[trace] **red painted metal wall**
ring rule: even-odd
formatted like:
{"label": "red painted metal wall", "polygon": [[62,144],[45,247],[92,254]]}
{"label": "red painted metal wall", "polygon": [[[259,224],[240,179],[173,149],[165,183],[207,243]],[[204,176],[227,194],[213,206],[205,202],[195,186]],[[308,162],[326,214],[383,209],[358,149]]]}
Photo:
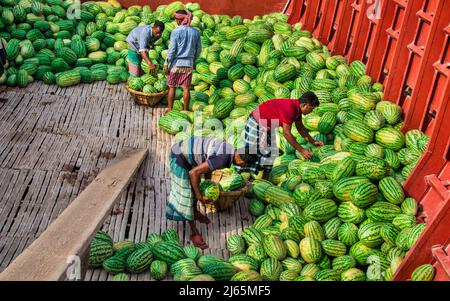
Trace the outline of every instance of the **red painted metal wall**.
{"label": "red painted metal wall", "polygon": [[[202,10],[211,14],[225,14],[233,16],[236,15],[240,15],[244,18],[253,18],[256,14],[261,16],[273,12],[281,12],[287,0],[228,0],[224,1],[204,0],[188,1],[182,0],[183,3],[195,2],[200,4]],[[160,0],[118,0],[124,7],[128,7],[132,5],[149,5],[154,9],[160,5],[165,5],[174,1]]]}
{"label": "red painted metal wall", "polygon": [[432,263],[437,269],[435,280],[450,280],[450,102],[450,0],[335,0],[313,1],[299,0],[291,2],[288,12],[290,23],[302,22],[322,43],[327,44],[332,53],[344,55],[348,61],[361,60],[367,64],[367,73],[376,81],[382,82],[385,88],[384,99],[400,104],[405,112],[403,132],[412,129],[420,129],[430,136],[428,148],[404,185],[407,194],[418,200],[421,213],[417,219],[427,222],[427,228],[395,274],[393,280],[407,280],[416,266],[426,263]]}

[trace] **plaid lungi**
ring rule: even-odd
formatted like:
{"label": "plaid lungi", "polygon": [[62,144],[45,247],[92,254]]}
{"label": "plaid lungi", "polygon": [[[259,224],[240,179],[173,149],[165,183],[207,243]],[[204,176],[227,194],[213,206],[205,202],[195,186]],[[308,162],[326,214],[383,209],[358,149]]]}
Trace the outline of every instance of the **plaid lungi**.
{"label": "plaid lungi", "polygon": [[190,88],[191,83],[192,79],[192,75],[193,67],[180,67],[174,66],[176,67],[172,67],[168,75],[167,80],[167,85],[170,87],[181,87]]}
{"label": "plaid lungi", "polygon": [[270,171],[272,168],[273,163],[278,154],[278,149],[272,139],[272,130],[264,127],[251,115],[250,115],[246,123],[244,131],[244,140],[245,148],[249,149],[250,153],[257,154],[258,160],[252,164],[243,167],[235,166],[235,170],[238,172],[248,172],[256,174],[261,170]]}
{"label": "plaid lungi", "polygon": [[189,175],[189,171],[179,166],[176,162],[175,158],[170,157],[171,179],[171,190],[168,201],[166,209],[166,218],[172,220],[177,221],[194,220],[193,204],[194,206],[195,197],[191,185]]}
{"label": "plaid lungi", "polygon": [[141,64],[142,60],[142,56],[137,52],[131,49],[128,49],[128,63],[129,73],[132,75],[136,76],[140,76],[142,73]]}

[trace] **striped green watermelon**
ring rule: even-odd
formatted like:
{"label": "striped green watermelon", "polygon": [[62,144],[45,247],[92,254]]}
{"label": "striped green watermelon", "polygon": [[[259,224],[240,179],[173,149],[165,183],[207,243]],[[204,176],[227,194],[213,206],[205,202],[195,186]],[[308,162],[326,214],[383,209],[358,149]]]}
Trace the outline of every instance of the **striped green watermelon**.
{"label": "striped green watermelon", "polygon": [[341,178],[340,180],[336,181],[333,187],[333,191],[336,198],[342,201],[351,201],[351,194],[354,189],[358,186],[365,183],[370,183],[369,179],[363,176],[355,176],[353,177],[349,177]]}
{"label": "striped green watermelon", "polygon": [[340,281],[340,275],[335,270],[329,269],[323,269],[315,274],[314,279],[317,281]]}
{"label": "striped green watermelon", "polygon": [[229,263],[225,262],[214,262],[216,263],[212,263],[208,264],[203,268],[202,269],[204,273],[209,275],[213,277],[216,281],[228,281],[239,271],[236,267]]}
{"label": "striped green watermelon", "polygon": [[372,256],[373,249],[369,247],[368,247],[361,242],[357,242],[356,244],[352,245],[351,249],[350,247],[349,255],[353,257],[359,265],[364,266],[368,265],[368,259],[371,254]]}
{"label": "striped green watermelon", "polygon": [[88,262],[90,268],[95,268],[101,266],[104,261],[113,255],[113,247],[111,243],[105,241],[99,240],[94,239],[90,246]]}
{"label": "striped green watermelon", "polygon": [[278,281],[283,270],[283,267],[281,263],[277,260],[273,258],[266,258],[261,264],[260,270],[260,274],[263,280],[266,281]]}
{"label": "striped green watermelon", "polygon": [[262,281],[262,277],[261,276],[258,272],[253,270],[248,270],[250,271],[241,271],[233,275],[233,277],[229,280],[232,281]]}
{"label": "striped green watermelon", "polygon": [[161,237],[162,241],[171,241],[176,243],[179,244],[180,240],[179,236],[176,230],[174,229],[169,229],[171,228],[167,229],[161,234]]}
{"label": "striped green watermelon", "polygon": [[183,250],[182,247],[179,246],[177,242],[171,241],[160,241],[162,242],[158,242],[152,247],[152,251],[153,253],[155,258],[159,260],[164,261],[169,264],[173,264],[173,263],[186,257],[186,255]]}
{"label": "striped green watermelon", "polygon": [[252,227],[248,228],[245,228],[242,233],[242,237],[245,241],[248,246],[255,244],[262,243],[263,237],[263,236],[260,230],[258,230]]}
{"label": "striped green watermelon", "polygon": [[344,281],[366,281],[366,274],[361,270],[357,268],[352,268],[348,270],[343,272],[341,275],[341,280]]}
{"label": "striped green watermelon", "polygon": [[243,238],[239,235],[235,234],[234,235],[230,235],[227,239],[227,248],[229,252],[233,255],[237,254],[242,253],[245,251],[245,242]]}
{"label": "striped green watermelon", "polygon": [[316,273],[320,271],[320,269],[318,265],[313,263],[309,263],[305,265],[304,266],[302,270],[301,269],[300,275],[303,276],[314,277]]}
{"label": "striped green watermelon", "polygon": [[129,281],[129,276],[127,274],[123,273],[118,273],[120,274],[116,274],[112,279],[114,281]]}
{"label": "striped green watermelon", "polygon": [[399,150],[404,146],[405,142],[405,138],[403,133],[398,130],[391,128],[386,127],[381,129],[377,131],[375,135],[375,139],[376,143],[383,147],[387,149],[390,149],[394,151],[398,151]]}
{"label": "striped green watermelon", "polygon": [[359,229],[358,228],[355,224],[351,223],[344,223],[339,227],[338,234],[338,239],[345,244],[345,245],[350,246],[354,244],[359,240],[358,233]]}
{"label": "striped green watermelon", "polygon": [[188,258],[192,259],[196,261],[200,256],[201,254],[199,248],[193,245],[187,245],[185,246],[184,246],[183,250],[187,257]]}
{"label": "striped green watermelon", "polygon": [[[357,142],[359,142],[367,144],[372,142],[373,140],[374,134],[373,130],[364,123],[360,121],[354,120],[349,120],[344,126],[344,134],[349,138]],[[378,140],[377,139],[377,143],[384,147],[386,147],[384,145],[380,144]]]}
{"label": "striped green watermelon", "polygon": [[383,239],[380,233],[382,228],[384,224],[379,222],[375,222],[371,223],[368,223],[360,227],[358,234],[361,243],[368,247],[373,248],[377,247],[383,243]]}
{"label": "striped green watermelon", "polygon": [[243,254],[232,255],[228,260],[228,262],[235,266],[237,268],[241,271],[246,271],[253,270],[257,271],[259,267],[259,261],[249,255]]}
{"label": "striped green watermelon", "polygon": [[382,179],[379,183],[379,188],[386,200],[395,205],[398,205],[402,203],[405,197],[404,194],[402,186],[392,177],[387,177]]}
{"label": "striped green watermelon", "polygon": [[278,235],[274,234],[270,234],[270,235],[265,236],[263,240],[263,246],[265,251],[268,256],[275,259],[280,261],[286,258],[287,253],[287,249],[286,246],[283,241]]}
{"label": "striped green watermelon", "polygon": [[386,202],[376,202],[366,210],[366,213],[367,217],[376,222],[392,222],[392,221],[395,217],[401,213],[401,208],[393,204]]}
{"label": "striped green watermelon", "polygon": [[247,249],[246,252],[247,255],[253,258],[259,262],[263,261],[266,257],[267,259],[267,255],[262,244],[262,243],[251,244]]}
{"label": "striped green watermelon", "polygon": [[319,262],[322,256],[322,248],[320,242],[310,237],[305,237],[300,243],[300,253],[303,259],[308,263],[315,263]]}
{"label": "striped green watermelon", "polygon": [[308,222],[304,225],[304,236],[307,237],[314,238],[315,240],[322,241],[325,239],[325,234],[323,229],[319,222],[313,220]]}
{"label": "striped green watermelon", "polygon": [[358,224],[362,222],[364,220],[365,216],[365,210],[360,208],[356,206],[351,202],[343,202],[338,208],[338,215],[340,219],[344,222],[349,223],[353,223]]}
{"label": "striped green watermelon", "polygon": [[304,210],[303,214],[306,219],[313,220],[321,222],[325,222],[336,215],[338,210],[338,207],[335,202],[331,199],[322,199],[313,202],[306,206]]}
{"label": "striped green watermelon", "polygon": [[425,223],[421,223],[412,227],[412,230],[409,232],[407,240],[407,245],[408,249],[411,249],[419,238],[426,227],[426,225]]}
{"label": "striped green watermelon", "polygon": [[208,254],[209,255],[203,255],[198,259],[197,264],[202,270],[208,265],[213,264],[219,262],[224,262],[224,259],[221,257],[216,255],[212,255]]}
{"label": "striped green watermelon", "polygon": [[416,223],[416,221],[415,217],[410,215],[404,214],[399,214],[393,219],[392,224],[396,227],[401,230],[405,228],[413,227]]}
{"label": "striped green watermelon", "polygon": [[414,281],[432,281],[434,277],[435,273],[435,268],[430,264],[423,264],[415,269],[412,274],[411,276],[411,280]]}
{"label": "striped green watermelon", "polygon": [[302,270],[302,264],[299,260],[292,258],[289,257],[282,261],[282,265],[285,271],[286,270],[290,270],[295,272],[298,273]]}
{"label": "striped green watermelon", "polygon": [[342,255],[344,256],[337,257],[332,260],[332,268],[339,273],[341,273],[356,267],[356,262],[354,258],[348,255]]}
{"label": "striped green watermelon", "polygon": [[182,259],[176,262],[170,266],[170,272],[171,274],[175,274],[180,273],[181,270],[182,272],[182,269],[187,268],[197,267],[196,262],[191,258],[184,258],[186,259]]}
{"label": "striped green watermelon", "polygon": [[347,250],[346,245],[340,241],[338,240],[327,239],[327,240],[322,241],[322,246],[324,253],[328,255],[328,256],[337,257],[343,256],[346,254]]}
{"label": "striped green watermelon", "polygon": [[347,157],[340,161],[336,166],[334,170],[332,175],[331,180],[335,181],[335,182],[340,180],[341,179],[350,177],[354,174],[356,166],[356,164],[352,159]]}
{"label": "striped green watermelon", "polygon": [[362,183],[354,188],[351,193],[351,200],[354,205],[360,208],[365,208],[369,206],[377,200],[377,196],[378,190],[377,186],[371,183]]}
{"label": "striped green watermelon", "polygon": [[385,121],[384,116],[380,113],[374,110],[371,110],[365,114],[364,120],[367,125],[372,129],[376,131],[384,127],[385,123]]}
{"label": "striped green watermelon", "polygon": [[140,273],[147,269],[149,269],[152,261],[153,259],[153,254],[150,248],[140,248],[142,249],[138,249],[131,254],[127,259],[126,265],[129,272],[136,273]]}
{"label": "striped green watermelon", "polygon": [[252,227],[256,229],[261,230],[272,225],[273,221],[273,220],[268,214],[264,214],[256,218],[256,219],[253,224]]}
{"label": "striped green watermelon", "polygon": [[153,279],[157,280],[161,280],[165,278],[168,270],[168,267],[166,262],[158,260],[156,260],[152,262],[150,268],[150,272]]}

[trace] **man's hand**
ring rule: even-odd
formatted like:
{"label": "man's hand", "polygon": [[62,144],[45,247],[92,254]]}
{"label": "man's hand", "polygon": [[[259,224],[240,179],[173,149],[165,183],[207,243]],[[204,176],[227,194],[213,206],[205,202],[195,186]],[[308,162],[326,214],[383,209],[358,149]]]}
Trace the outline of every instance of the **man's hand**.
{"label": "man's hand", "polygon": [[315,146],[324,146],[324,143],[321,141],[314,141],[312,144]]}
{"label": "man's hand", "polygon": [[163,69],[164,73],[168,73],[168,66],[166,65],[164,65]]}
{"label": "man's hand", "polygon": [[309,150],[304,148],[300,151],[299,151],[302,156],[307,159],[311,159],[312,157],[312,152]]}
{"label": "man's hand", "polygon": [[155,64],[148,64],[149,68],[149,70],[157,70],[158,66]]}

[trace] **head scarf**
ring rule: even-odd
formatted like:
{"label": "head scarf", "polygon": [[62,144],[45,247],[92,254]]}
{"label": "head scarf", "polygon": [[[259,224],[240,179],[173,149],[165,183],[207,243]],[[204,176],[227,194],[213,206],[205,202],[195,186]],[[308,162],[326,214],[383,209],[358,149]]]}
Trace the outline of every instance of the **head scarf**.
{"label": "head scarf", "polygon": [[180,20],[182,21],[181,25],[185,25],[189,26],[191,24],[192,18],[192,13],[188,11],[187,14],[175,14],[175,19]]}

